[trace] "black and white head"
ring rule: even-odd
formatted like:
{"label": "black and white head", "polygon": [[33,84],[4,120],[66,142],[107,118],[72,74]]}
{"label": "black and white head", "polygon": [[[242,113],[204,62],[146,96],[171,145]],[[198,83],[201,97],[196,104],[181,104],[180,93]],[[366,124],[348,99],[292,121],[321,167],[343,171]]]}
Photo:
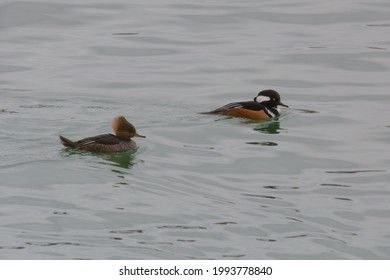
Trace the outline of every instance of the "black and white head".
{"label": "black and white head", "polygon": [[275,107],[275,108],[280,105],[280,106],[289,107],[281,102],[281,101],[279,93],[274,90],[270,89],[266,89],[268,90],[264,90],[258,93],[258,96],[254,98],[254,101],[262,104],[267,107]]}

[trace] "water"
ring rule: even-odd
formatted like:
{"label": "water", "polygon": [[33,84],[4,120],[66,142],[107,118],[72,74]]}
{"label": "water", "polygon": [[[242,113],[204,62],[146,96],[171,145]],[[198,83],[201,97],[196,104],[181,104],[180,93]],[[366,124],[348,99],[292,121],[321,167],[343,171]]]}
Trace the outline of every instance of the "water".
{"label": "water", "polygon": [[[0,51],[0,259],[390,259],[390,161],[389,156],[390,124],[389,118],[390,26],[390,4],[386,1],[327,1],[319,4],[308,1],[191,1],[187,0],[141,1],[34,1],[2,1],[0,5],[1,46]],[[112,155],[96,155],[63,149],[58,140],[58,133],[74,139],[110,132],[111,118],[124,114],[147,139],[137,139],[137,152]],[[251,100],[261,89],[272,88],[281,92],[283,102],[291,106],[277,120],[258,122],[196,114],[235,101]]]}

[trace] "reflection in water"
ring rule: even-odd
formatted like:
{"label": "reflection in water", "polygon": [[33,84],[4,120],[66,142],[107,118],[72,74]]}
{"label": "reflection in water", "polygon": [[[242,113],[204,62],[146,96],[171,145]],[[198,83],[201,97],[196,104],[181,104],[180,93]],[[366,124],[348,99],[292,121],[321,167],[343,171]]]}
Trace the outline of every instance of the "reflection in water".
{"label": "reflection in water", "polygon": [[[255,130],[263,133],[272,134],[279,134],[281,129],[282,130],[284,129],[280,128],[280,118],[284,119],[282,114],[280,117],[274,118],[270,120],[258,122],[258,125],[253,129]],[[306,109],[297,109],[289,108],[289,111],[298,111],[302,113],[307,113],[312,114],[319,113],[318,111]]]}
{"label": "reflection in water", "polygon": [[130,36],[139,35],[139,33],[133,32],[121,32],[117,33],[112,33],[112,35],[117,36]]}
{"label": "reflection in water", "polygon": [[[275,119],[268,120],[266,121],[256,122],[257,125],[252,129],[254,130],[262,133],[271,134],[279,134],[281,129],[280,126],[279,118],[275,118]],[[254,145],[267,146],[278,146],[278,143],[270,141],[249,141],[251,142],[246,142],[246,144]],[[252,121],[248,123],[253,123],[253,121]]]}
{"label": "reflection in water", "polygon": [[162,229],[199,229],[203,230],[207,229],[207,227],[199,226],[195,226],[179,225],[164,225],[162,226],[157,226],[157,228]]}
{"label": "reflection in water", "polygon": [[212,150],[215,148],[210,146],[193,145],[185,145],[187,144],[183,145],[183,147],[188,148],[190,148],[202,150]]}
{"label": "reflection in water", "polygon": [[360,173],[377,172],[385,172],[385,170],[341,170],[339,171],[326,171],[326,173],[344,174],[351,174]]}
{"label": "reflection in water", "polygon": [[246,144],[254,145],[269,146],[277,146],[278,144],[274,142],[268,141],[253,141],[251,142],[246,142]]}
{"label": "reflection in water", "polygon": [[232,225],[237,224],[239,224],[237,222],[233,222],[227,221],[225,222],[217,222],[213,224],[218,225],[225,225],[234,224]]}
{"label": "reflection in water", "polygon": [[[94,153],[92,152],[75,149],[69,148],[64,148],[63,151],[65,156],[78,155],[93,155],[101,158],[104,160],[103,164],[109,164],[113,166],[119,167],[127,169],[131,168],[134,164],[136,150],[120,153]],[[118,172],[120,173],[122,171],[113,170],[114,172]]]}
{"label": "reflection in water", "polygon": [[326,183],[328,184],[323,183],[325,184],[320,184],[321,186],[330,187],[339,187],[344,188],[348,188],[352,187],[350,185],[342,184],[336,184]]}
{"label": "reflection in water", "polygon": [[273,199],[281,199],[279,198],[274,196],[266,195],[254,194],[244,193],[239,195],[250,197],[256,197],[260,198]]}
{"label": "reflection in water", "polygon": [[144,230],[140,229],[136,229],[132,230],[111,230],[110,233],[119,234],[140,234],[144,233]]}
{"label": "reflection in water", "polygon": [[26,242],[27,245],[34,246],[78,246],[82,245],[80,243],[68,242]]}
{"label": "reflection in water", "polygon": [[259,123],[254,129],[256,131],[269,134],[277,134],[281,133],[278,131],[281,130],[280,125],[280,123],[278,119],[272,119],[272,120]]}
{"label": "reflection in water", "polygon": [[6,109],[0,109],[0,113],[18,113],[18,112]]}
{"label": "reflection in water", "polygon": [[319,113],[318,111],[306,109],[294,109],[290,108],[289,110],[297,111],[305,113]]}
{"label": "reflection in water", "polygon": [[275,242],[278,240],[274,239],[262,238],[260,238],[255,239],[259,241],[271,242]]}
{"label": "reflection in water", "polygon": [[128,152],[121,153],[105,154],[100,154],[99,156],[105,160],[110,162],[111,165],[124,168],[127,169],[131,168],[134,164],[135,155],[135,151],[132,151]]}
{"label": "reflection in water", "polygon": [[382,24],[367,24],[367,26],[372,27],[389,27],[390,25],[390,24],[386,23]]}
{"label": "reflection in water", "polygon": [[348,201],[353,201],[353,200],[349,198],[339,197],[335,197],[333,198],[337,200]]}
{"label": "reflection in water", "polygon": [[268,189],[277,190],[279,189],[284,190],[288,189],[295,190],[300,188],[298,187],[291,186],[293,187],[287,186],[276,186],[266,185],[268,186],[263,186],[264,189]]}

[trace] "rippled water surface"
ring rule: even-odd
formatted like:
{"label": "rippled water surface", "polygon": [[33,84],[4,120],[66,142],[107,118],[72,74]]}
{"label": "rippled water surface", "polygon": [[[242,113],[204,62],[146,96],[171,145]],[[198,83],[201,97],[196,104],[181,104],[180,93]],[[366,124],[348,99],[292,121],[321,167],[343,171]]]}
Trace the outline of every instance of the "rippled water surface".
{"label": "rippled water surface", "polygon": [[[4,1],[0,2],[0,259],[390,259],[390,253],[390,91],[390,2],[383,0],[280,1],[256,0],[233,1],[223,0],[200,1],[180,0],[148,1],[103,0]],[[58,141],[59,133],[73,139],[110,132],[111,118],[123,114],[148,138],[137,140],[138,150],[133,153],[103,155],[65,150]],[[290,105],[276,121],[256,122],[196,113],[216,108],[229,102],[251,100],[261,89],[272,88],[281,93],[283,102]]]}

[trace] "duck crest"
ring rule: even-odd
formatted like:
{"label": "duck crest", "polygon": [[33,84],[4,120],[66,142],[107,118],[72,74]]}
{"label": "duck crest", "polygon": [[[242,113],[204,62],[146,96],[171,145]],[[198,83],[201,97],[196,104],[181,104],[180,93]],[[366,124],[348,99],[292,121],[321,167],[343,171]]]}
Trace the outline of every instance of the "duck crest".
{"label": "duck crest", "polygon": [[124,116],[117,116],[112,122],[112,128],[115,133],[115,135],[119,137],[119,138],[128,139],[134,136],[135,132],[136,131],[134,126],[127,121]]}

